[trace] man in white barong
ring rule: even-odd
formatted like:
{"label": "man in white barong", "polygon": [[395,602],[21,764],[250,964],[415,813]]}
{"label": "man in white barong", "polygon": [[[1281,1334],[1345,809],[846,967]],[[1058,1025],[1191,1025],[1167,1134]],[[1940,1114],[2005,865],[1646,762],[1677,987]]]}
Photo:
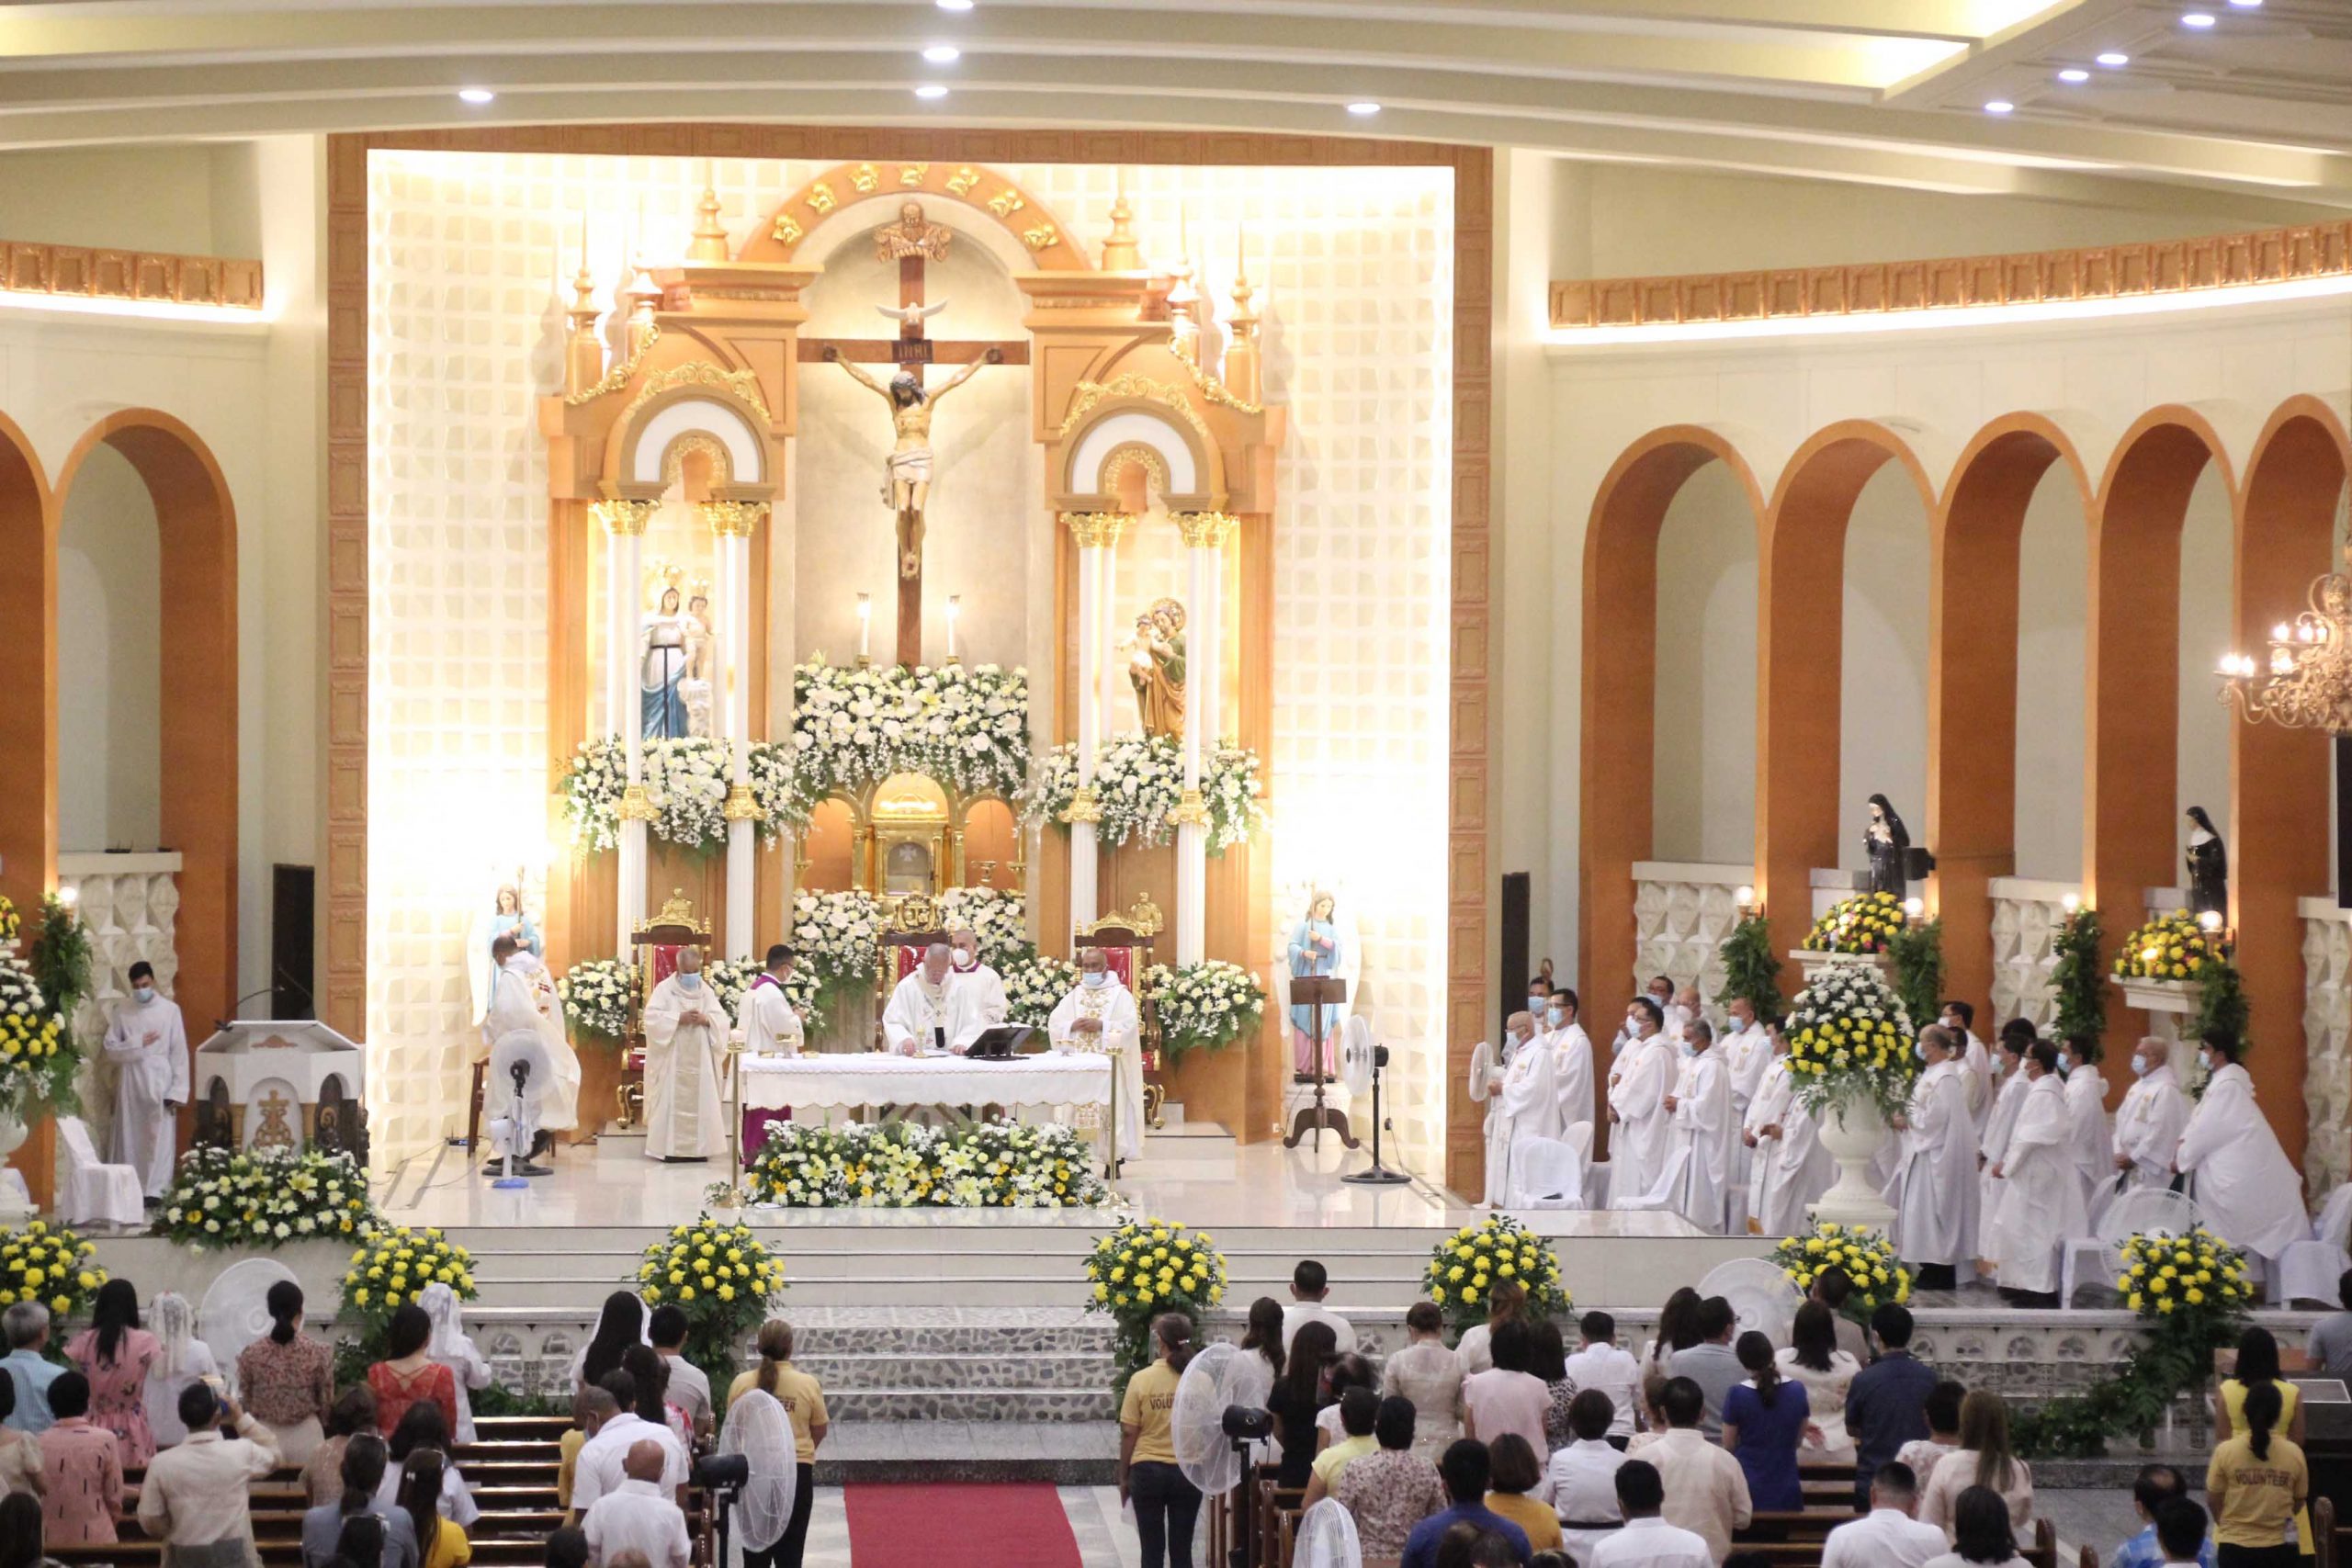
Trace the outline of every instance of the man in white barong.
{"label": "man in white barong", "polygon": [[1482,1135],[1485,1156],[1481,1206],[1500,1207],[1507,1196],[1509,1133],[1499,1091],[1511,1065],[1528,1049],[1528,1032],[1520,1026],[1529,1014],[1520,1012],[1510,1015],[1498,1042],[1481,1041],[1474,1047],[1465,1087],[1472,1102],[1483,1105]]}
{"label": "man in white barong", "polygon": [[[1747,1114],[1773,1056],[1772,1046],[1767,1032],[1758,1019],[1753,1002],[1736,996],[1726,1004],[1727,1025],[1716,1047],[1728,1074],[1734,1132],[1745,1128]],[[1731,1138],[1730,1190],[1745,1191],[1748,1186],[1752,1152],[1743,1136]]]}
{"label": "man in white barong", "polygon": [[1783,1028],[1777,1022],[1765,1026],[1772,1056],[1744,1119],[1742,1142],[1750,1153],[1748,1211],[1754,1233],[1777,1237],[1795,1234],[1803,1227],[1808,1207],[1834,1180],[1835,1163],[1819,1143],[1812,1113],[1796,1099],[1794,1078],[1788,1063],[1789,1043]]}
{"label": "man in white barong", "polygon": [[119,1072],[110,1139],[110,1163],[129,1166],[138,1172],[146,1207],[155,1208],[171,1183],[176,1157],[176,1114],[189,1100],[189,1053],[180,1009],[157,992],[152,964],[141,959],[130,968],[130,997],[118,1007],[104,1038],[104,1055]]}
{"label": "man in white barong", "polygon": [[800,1054],[805,1043],[804,1022],[787,997],[786,986],[796,963],[796,954],[790,945],[772,944],[765,952],[763,969],[743,994],[741,1009],[746,1055],[775,1058],[791,1058]]}
{"label": "man in white barong", "polygon": [[952,950],[944,942],[930,943],[920,964],[897,984],[884,1011],[882,1024],[885,1045],[893,1054],[910,1056],[947,1050],[953,1039],[956,1021],[947,978],[952,964]]}
{"label": "man in white barong", "polygon": [[1593,1122],[1597,1113],[1593,1092],[1593,1050],[1591,1041],[1578,1021],[1580,1002],[1576,990],[1564,987],[1555,988],[1548,998],[1547,1021],[1550,1025],[1548,1046],[1555,1058],[1554,1070],[1563,1132],[1574,1123]]}
{"label": "man in white barong", "polygon": [[1923,1030],[1917,1048],[1927,1066],[1916,1081],[1906,1111],[1894,1119],[1893,1127],[1902,1134],[1894,1175],[1884,1197],[1896,1213],[1891,1239],[1899,1258],[1915,1266],[1920,1290],[1955,1290],[1961,1265],[1973,1263],[1977,1243],[1974,1125],[1967,1116],[1965,1086],[1955,1055],[1959,1042],[1939,1024]]}
{"label": "man in white barong", "polygon": [[2021,1030],[2004,1029],[1993,1056],[1998,1089],[1979,1141],[1979,1212],[1977,1257],[1988,1260],[1994,1257],[1992,1231],[2003,1184],[1993,1173],[2007,1155],[2009,1140],[2030,1087],[2024,1070],[2025,1055],[2035,1043],[2030,1024]]}
{"label": "man in white barong", "polygon": [[1545,1041],[1534,1037],[1532,1019],[1527,1013],[1515,1013],[1506,1027],[1518,1041],[1509,1066],[1494,1087],[1501,1160],[1498,1170],[1496,1139],[1489,1138],[1487,1188],[1493,1192],[1500,1177],[1501,1205],[1522,1208],[1553,1194],[1531,1190],[1521,1169],[1520,1156],[1528,1144],[1536,1139],[1557,1139],[1561,1132],[1555,1053]]}
{"label": "man in white barong", "polygon": [[658,984],[643,1008],[648,1157],[673,1163],[699,1162],[724,1152],[726,1137],[719,1089],[726,1044],[733,1021],[703,975],[703,953],[691,944],[678,950],[676,972]]}
{"label": "man in white barong", "polygon": [[2123,1099],[2113,1121],[2113,1146],[2117,1192],[2138,1187],[2167,1188],[2173,1179],[2172,1162],[2192,1108],[2170,1065],[2167,1043],[2148,1035],[2135,1043],[2130,1062],[2135,1079]]}
{"label": "man in white barong", "polygon": [[1983,1130],[1996,1097],[1991,1068],[1991,1056],[1984,1042],[1973,1033],[1973,1006],[1962,998],[1944,1001],[1939,1011],[1939,1022],[1962,1043],[1957,1060],[1964,1075],[1972,1120],[1978,1130]]}
{"label": "man in white barong", "polygon": [[2216,1031],[2200,1042],[2199,1055],[2209,1073],[2205,1089],[2187,1122],[2174,1163],[2177,1171],[2196,1178],[2192,1193],[2206,1224],[2222,1239],[2262,1258],[2267,1275],[2287,1245],[2312,1235],[2301,1180],[2258,1106],[2250,1076],[2236,1059],[2244,1048],[2234,1037]]}
{"label": "man in white barong", "polygon": [[1675,1089],[1662,1102],[1672,1119],[1675,1151],[1687,1153],[1676,1208],[1694,1224],[1713,1235],[1724,1232],[1727,1215],[1725,1202],[1733,1126],[1729,1071],[1713,1041],[1712,1025],[1695,1016],[1686,1023],[1681,1047],[1682,1058]]}
{"label": "man in white barong", "polygon": [[2064,1079],[2072,1128],[2071,1150],[2083,1184],[2089,1216],[2095,1224],[2111,1198],[2113,1187],[2113,1143],[2105,1107],[2106,1084],[2096,1062],[2090,1058],[2097,1045],[2085,1036],[2073,1036],[2058,1050],[2058,1059]]}
{"label": "man in white barong", "polygon": [[1080,984],[1057,1005],[1048,1021],[1048,1035],[1054,1046],[1090,1052],[1114,1051],[1114,1078],[1120,1160],[1140,1156],[1144,1122],[1143,1076],[1140,1051],[1140,1013],[1133,995],[1108,969],[1107,959],[1100,948],[1081,948],[1079,952]]}
{"label": "man in white barong", "polygon": [[954,1024],[949,1034],[949,1049],[960,1055],[967,1053],[974,1041],[986,1030],[1005,1023],[1010,1014],[1009,1001],[998,971],[980,961],[975,932],[960,929],[950,933],[951,964],[947,978]]}
{"label": "man in white barong", "polygon": [[1996,1213],[1986,1232],[1985,1254],[1997,1267],[2000,1294],[2018,1306],[2058,1308],[2062,1247],[2068,1239],[2086,1234],[2089,1223],[2073,1152],[2074,1120],[2064,1086],[2056,1076],[2057,1052],[2048,1042],[2036,1042],[2026,1055],[2023,1076],[2029,1083],[2005,1145],[2004,1157],[1987,1168],[1998,1191]]}
{"label": "man in white barong", "polygon": [[1654,998],[1646,996],[1634,1000],[1636,1035],[1614,1065],[1609,1093],[1609,1118],[1612,1127],[1610,1155],[1610,1201],[1614,1208],[1645,1196],[1664,1171],[1671,1145],[1672,1119],[1664,1103],[1677,1078],[1677,1052],[1663,1030],[1665,1016]]}

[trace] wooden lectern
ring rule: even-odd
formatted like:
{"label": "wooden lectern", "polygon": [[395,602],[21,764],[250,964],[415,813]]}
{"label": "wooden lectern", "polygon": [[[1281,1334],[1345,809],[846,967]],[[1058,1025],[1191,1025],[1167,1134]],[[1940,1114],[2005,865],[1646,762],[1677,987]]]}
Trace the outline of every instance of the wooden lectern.
{"label": "wooden lectern", "polygon": [[[1286,1147],[1295,1147],[1310,1129],[1314,1132],[1318,1148],[1322,1130],[1328,1126],[1335,1131],[1347,1149],[1359,1148],[1360,1141],[1351,1135],[1346,1113],[1326,1104],[1326,1086],[1329,1080],[1325,1068],[1322,1041],[1314,1042],[1313,1056],[1315,1066],[1313,1104],[1299,1108],[1284,1143]],[[1321,1008],[1341,1006],[1347,998],[1347,982],[1333,976],[1294,976],[1289,986],[1289,1006],[1314,1008],[1319,1022]]]}

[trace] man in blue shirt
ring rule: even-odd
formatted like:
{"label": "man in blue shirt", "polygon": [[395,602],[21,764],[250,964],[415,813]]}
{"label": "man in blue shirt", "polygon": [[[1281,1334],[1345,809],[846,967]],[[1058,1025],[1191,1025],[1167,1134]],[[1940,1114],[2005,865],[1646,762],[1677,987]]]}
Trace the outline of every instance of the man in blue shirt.
{"label": "man in blue shirt", "polygon": [[1911,1356],[1908,1348],[1914,1326],[1912,1314],[1899,1303],[1884,1303],[1873,1312],[1869,1328],[1883,1348],[1880,1359],[1856,1375],[1850,1385],[1846,1408],[1847,1426],[1856,1446],[1856,1511],[1868,1511],[1871,1474],[1878,1466],[1894,1461],[1904,1444],[1930,1436],[1924,1405],[1939,1378],[1933,1368]]}
{"label": "man in blue shirt", "polygon": [[[2141,1468],[2132,1488],[2134,1506],[2146,1526],[2119,1548],[2110,1559],[2109,1568],[2161,1568],[2173,1560],[2159,1538],[2159,1511],[2166,1502],[2188,1497],[2188,1483],[2180,1471],[2170,1464],[2151,1463]],[[2204,1533],[2195,1557],[2200,1568],[2214,1568],[2215,1551],[2210,1533]]]}
{"label": "man in blue shirt", "polygon": [[1461,1438],[1448,1447],[1440,1462],[1441,1474],[1452,1506],[1418,1523],[1408,1537],[1399,1568],[1435,1568],[1439,1543],[1453,1525],[1464,1522],[1501,1538],[1510,1545],[1519,1564],[1529,1564],[1532,1554],[1528,1538],[1520,1527],[1483,1506],[1490,1480],[1490,1460],[1486,1445],[1473,1438]]}
{"label": "man in blue shirt", "polygon": [[15,1407],[4,1419],[6,1427],[36,1435],[55,1425],[47,1396],[50,1385],[67,1369],[44,1359],[41,1353],[49,1339],[51,1317],[47,1308],[34,1302],[18,1302],[0,1314],[0,1334],[5,1334],[10,1350],[0,1366],[5,1366],[14,1385]]}

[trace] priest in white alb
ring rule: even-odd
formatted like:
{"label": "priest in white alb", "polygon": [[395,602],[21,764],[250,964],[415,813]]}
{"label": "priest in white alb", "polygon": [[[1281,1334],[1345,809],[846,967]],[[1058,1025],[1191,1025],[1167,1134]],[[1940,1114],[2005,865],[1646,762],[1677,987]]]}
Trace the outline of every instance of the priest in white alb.
{"label": "priest in white alb", "polygon": [[2147,1035],[2135,1043],[2130,1062],[2135,1077],[2113,1118],[2113,1151],[2120,1191],[2138,1187],[2167,1188],[2173,1179],[2172,1163],[2192,1108],[2169,1063],[2169,1048],[2163,1039]]}
{"label": "priest in white alb", "polygon": [[152,964],[142,959],[133,964],[128,975],[131,988],[130,998],[119,1006],[103,1041],[104,1056],[119,1070],[110,1145],[110,1162],[136,1169],[147,1205],[154,1208],[171,1183],[176,1156],[176,1113],[189,1100],[189,1054],[182,1015],[176,1004],[158,994]]}
{"label": "priest in white alb", "polygon": [[724,1153],[726,1137],[719,1089],[727,1041],[733,1026],[729,1013],[702,974],[703,953],[691,944],[677,951],[677,971],[659,983],[644,1005],[641,1019],[645,1039],[645,1084],[648,1157],[671,1162],[701,1161]]}
{"label": "priest in white alb", "polygon": [[1089,1052],[1114,1051],[1113,1070],[1120,1160],[1140,1156],[1144,1122],[1144,1090],[1140,1045],[1140,1012],[1133,995],[1110,970],[1102,950],[1090,947],[1079,950],[1080,983],[1055,1008],[1048,1021],[1048,1036],[1056,1047]]}
{"label": "priest in white alb", "polygon": [[1733,1126],[1729,1070],[1714,1043],[1712,1026],[1695,1015],[1685,1023],[1680,1066],[1676,1085],[1663,1103],[1672,1118],[1675,1155],[1685,1158],[1676,1206],[1692,1224],[1712,1234],[1722,1234],[1726,1227],[1726,1194]]}
{"label": "priest in white alb", "polygon": [[1484,1106],[1482,1131],[1485,1149],[1483,1206],[1501,1206],[1507,1198],[1509,1127],[1503,1114],[1500,1089],[1510,1065],[1525,1048],[1525,1037],[1516,1023],[1529,1016],[1522,1011],[1508,1018],[1498,1042],[1481,1041],[1473,1048],[1465,1087],[1471,1101]]}
{"label": "priest in white alb", "polygon": [[945,942],[932,942],[926,949],[920,964],[897,984],[885,1008],[882,1021],[883,1043],[891,1054],[909,1055],[946,1050],[955,1021],[946,977],[952,964],[952,951]]}
{"label": "priest in white alb", "polygon": [[1978,1258],[1989,1260],[1994,1257],[1992,1231],[2003,1184],[1992,1172],[2007,1156],[2009,1141],[2030,1088],[2024,1070],[2025,1055],[2035,1043],[2031,1026],[2018,1030],[2003,1029],[1993,1055],[1996,1080],[1999,1086],[1979,1138],[1978,1183],[1979,1192]]}
{"label": "priest in white alb", "polygon": [[1939,1024],[1923,1030],[1917,1047],[1927,1066],[1914,1084],[1907,1108],[1892,1124],[1901,1134],[1894,1174],[1884,1196],[1896,1212],[1891,1239],[1899,1258],[1916,1267],[1920,1289],[1956,1289],[1960,1266],[1973,1264],[1977,1244],[1976,1130],[1969,1116],[1962,1071],[1954,1059],[1959,1042]]}
{"label": "priest in white alb", "polygon": [[2018,1306],[2060,1307],[2061,1249],[2069,1239],[2086,1234],[2089,1223],[2073,1149],[2075,1122],[2063,1084],[2056,1075],[2057,1053],[2050,1043],[2037,1041],[2026,1055],[2024,1075],[2029,1084],[2004,1146],[2004,1157],[1986,1168],[1997,1193],[1996,1217],[1984,1229],[1986,1256],[1996,1267],[2000,1293]]}
{"label": "priest in white alb", "polygon": [[1633,1002],[1634,1035],[1613,1065],[1608,1095],[1611,1130],[1610,1147],[1610,1201],[1612,1207],[1623,1206],[1646,1195],[1664,1172],[1671,1143],[1672,1119],[1664,1103],[1677,1078],[1677,1052],[1663,1032],[1664,1010],[1646,995]]}
{"label": "priest in white alb", "polygon": [[1593,1092],[1593,1049],[1591,1040],[1577,1020],[1581,1006],[1576,990],[1565,987],[1555,989],[1548,998],[1546,1021],[1550,1026],[1546,1043],[1555,1058],[1554,1071],[1563,1131],[1578,1122],[1591,1123],[1597,1113]]}
{"label": "priest in white alb", "polygon": [[1758,1020],[1752,1000],[1736,996],[1726,1005],[1726,1027],[1716,1046],[1728,1074],[1732,1110],[1731,1163],[1728,1179],[1733,1190],[1744,1190],[1748,1180],[1751,1151],[1737,1131],[1744,1126],[1747,1113],[1774,1055],[1769,1034]]}
{"label": "priest in white alb", "polygon": [[1826,1190],[1834,1178],[1835,1164],[1820,1144],[1812,1114],[1795,1096],[1794,1077],[1788,1060],[1789,1043],[1783,1029],[1773,1023],[1765,1028],[1772,1056],[1745,1117],[1741,1140],[1749,1154],[1748,1211],[1753,1231],[1774,1237],[1795,1234],[1804,1224],[1808,1206]]}
{"label": "priest in white alb", "polygon": [[[481,1022],[481,1061],[499,1041],[510,1035],[527,1035],[539,1041],[549,1066],[544,1081],[536,1086],[539,1100],[526,1127],[518,1129],[512,1119],[513,1085],[484,1081],[484,1105],[494,1155],[513,1154],[520,1163],[519,1175],[543,1175],[548,1172],[531,1162],[551,1146],[553,1134],[576,1128],[581,1068],[560,1021],[560,1001],[540,959],[509,931],[492,939],[489,998]],[[503,1161],[493,1160],[491,1166],[503,1175]]]}
{"label": "priest in white alb", "polygon": [[955,1024],[949,1034],[949,1048],[958,1054],[966,1054],[981,1032],[1007,1022],[1011,1008],[999,972],[980,961],[976,934],[967,928],[950,933],[951,963],[947,979]]}
{"label": "priest in white alb", "polygon": [[2192,1194],[2207,1226],[2224,1240],[2264,1259],[2266,1274],[2288,1244],[2312,1235],[2301,1180],[2257,1102],[2250,1076],[2237,1059],[2244,1048],[2234,1037],[2215,1031],[2201,1041],[2199,1053],[2210,1075],[2184,1131],[2175,1159],[2176,1169],[2195,1179]]}
{"label": "priest in white alb", "polygon": [[1984,1043],[1973,1032],[1974,1006],[1961,998],[1943,1002],[1938,1021],[1961,1043],[1955,1059],[1962,1073],[1972,1119],[1978,1129],[1984,1128],[1996,1096],[1991,1067],[1991,1055]]}
{"label": "priest in white alb", "polygon": [[1488,1139],[1486,1184],[1489,1205],[1525,1206],[1548,1194],[1531,1190],[1519,1161],[1530,1141],[1557,1138],[1561,1130],[1555,1054],[1533,1036],[1533,1021],[1527,1012],[1512,1014],[1506,1026],[1514,1041],[1508,1066],[1493,1082],[1492,1132]]}
{"label": "priest in white alb", "polygon": [[2086,1036],[2075,1035],[2058,1050],[2058,1058],[2064,1079],[2071,1121],[2073,1156],[2084,1187],[2088,1214],[2096,1223],[2113,1193],[2112,1138],[2105,1108],[2106,1083],[2093,1055],[2097,1045]]}

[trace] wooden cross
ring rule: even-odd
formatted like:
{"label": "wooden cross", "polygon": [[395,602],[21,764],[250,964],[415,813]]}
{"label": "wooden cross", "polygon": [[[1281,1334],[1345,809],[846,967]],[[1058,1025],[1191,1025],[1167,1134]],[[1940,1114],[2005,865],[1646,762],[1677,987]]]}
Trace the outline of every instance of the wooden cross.
{"label": "wooden cross", "polygon": [[[1028,364],[1031,355],[1027,341],[938,340],[929,337],[920,316],[909,315],[894,340],[799,338],[797,358],[803,364],[825,362],[830,356],[866,364],[893,364],[923,381],[923,366],[934,364],[963,365],[985,358],[994,350],[1000,364]],[[914,573],[899,577],[896,658],[901,665],[911,667],[922,662],[922,578],[919,566]],[[926,301],[926,252],[918,250],[899,255],[899,307],[922,307]]]}

